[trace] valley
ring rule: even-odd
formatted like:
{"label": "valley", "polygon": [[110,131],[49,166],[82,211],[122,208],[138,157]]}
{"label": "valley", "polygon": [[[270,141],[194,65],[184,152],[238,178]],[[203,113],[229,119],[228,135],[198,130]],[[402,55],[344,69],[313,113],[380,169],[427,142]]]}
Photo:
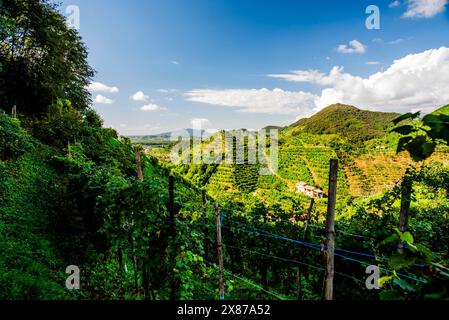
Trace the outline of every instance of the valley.
{"label": "valley", "polygon": [[[389,131],[393,128],[392,121],[399,114],[388,114],[361,110],[354,107],[339,104],[327,107],[311,118],[301,120],[287,127],[279,128],[278,170],[273,170],[268,156],[264,156],[264,164],[257,164],[268,168],[270,175],[257,175],[257,165],[220,163],[213,171],[198,170],[203,164],[187,166],[183,165],[179,172],[192,181],[207,181],[206,185],[198,185],[198,187],[205,188],[213,194],[224,192],[236,193],[243,192],[252,192],[261,200],[269,203],[279,201],[285,209],[291,207],[294,199],[303,196],[296,194],[296,184],[302,182],[322,189],[326,192],[328,180],[329,164],[330,159],[340,159],[340,167],[338,178],[338,202],[347,203],[349,199],[362,200],[379,195],[399,183],[406,170],[414,162],[406,152],[396,153],[396,148],[400,135]],[[449,150],[442,148],[421,165],[429,165],[433,163],[448,164]],[[169,157],[169,147],[148,151],[149,155],[166,161]],[[207,148],[210,136],[202,142],[202,148]],[[342,125],[349,129],[343,129]]]}

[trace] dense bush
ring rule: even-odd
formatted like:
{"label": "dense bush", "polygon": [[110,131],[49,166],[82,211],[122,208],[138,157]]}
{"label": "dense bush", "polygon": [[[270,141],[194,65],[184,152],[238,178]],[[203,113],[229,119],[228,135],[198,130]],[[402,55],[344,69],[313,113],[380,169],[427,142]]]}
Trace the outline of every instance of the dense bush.
{"label": "dense bush", "polygon": [[0,160],[6,160],[17,157],[23,154],[28,151],[32,150],[35,145],[35,142],[31,135],[21,128],[19,121],[8,116],[0,113]]}

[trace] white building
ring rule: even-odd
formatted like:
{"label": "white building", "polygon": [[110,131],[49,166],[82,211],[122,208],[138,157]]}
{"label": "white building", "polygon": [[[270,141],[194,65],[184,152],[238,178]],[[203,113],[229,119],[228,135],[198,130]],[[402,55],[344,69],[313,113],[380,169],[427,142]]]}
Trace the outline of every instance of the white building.
{"label": "white building", "polygon": [[324,192],[321,188],[317,188],[309,185],[304,182],[300,182],[296,184],[296,192],[305,194],[310,197],[315,198],[322,198],[326,197],[325,193]]}

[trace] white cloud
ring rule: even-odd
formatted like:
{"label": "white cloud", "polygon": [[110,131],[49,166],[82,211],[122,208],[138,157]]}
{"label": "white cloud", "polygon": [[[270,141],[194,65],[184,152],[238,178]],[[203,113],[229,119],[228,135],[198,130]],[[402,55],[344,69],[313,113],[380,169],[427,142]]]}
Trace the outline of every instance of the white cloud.
{"label": "white cloud", "polygon": [[291,73],[285,74],[269,74],[268,76],[273,78],[277,78],[292,82],[305,82],[323,85],[331,84],[330,80],[332,76],[337,74],[342,71],[343,67],[333,67],[328,76],[318,70],[301,70],[291,71]]}
{"label": "white cloud", "polygon": [[395,60],[391,66],[386,70],[364,78],[346,73],[342,67],[334,67],[327,75],[316,70],[302,71],[294,71],[289,74],[270,75],[273,77],[280,78],[288,81],[313,83],[327,87],[321,93],[315,101],[315,108],[321,108],[330,104],[340,102],[374,110],[378,110],[402,112],[408,111],[414,108],[425,110],[431,109],[446,104],[449,100],[449,53],[449,48],[443,47],[437,49],[431,49],[420,53],[408,55],[401,59]]}
{"label": "white cloud", "polygon": [[143,106],[139,109],[142,111],[152,111],[161,110],[165,110],[165,108],[163,108],[156,104],[148,104]]}
{"label": "white cloud", "polygon": [[158,92],[163,93],[175,93],[178,91],[175,89],[171,89],[172,88],[168,89],[159,89]]}
{"label": "white cloud", "polygon": [[396,8],[400,6],[401,5],[400,1],[396,0],[396,1],[391,2],[388,7],[391,8]]}
{"label": "white cloud", "polygon": [[[398,44],[403,42],[407,40],[402,38],[399,38],[394,40],[388,41],[383,40],[385,39],[379,38],[375,38],[371,40],[373,41],[371,42],[378,44],[384,44],[384,43],[392,45]],[[409,40],[412,38],[410,38],[406,39]]]}
{"label": "white cloud", "polygon": [[193,129],[197,129],[197,130],[210,128],[211,127],[211,123],[209,119],[203,118],[194,118],[192,119],[191,120],[191,125]]}
{"label": "white cloud", "polygon": [[401,43],[405,41],[403,38],[398,38],[400,39],[393,40],[388,42],[388,44],[393,45]]}
{"label": "white cloud", "polygon": [[310,83],[324,87],[320,94],[300,91],[287,91],[280,89],[226,89],[222,90],[200,89],[191,90],[185,94],[186,99],[190,101],[235,108],[239,111],[256,113],[293,115],[300,117],[308,116],[331,104],[340,102],[353,105],[365,109],[381,111],[406,112],[413,110],[428,111],[449,103],[449,48],[443,47],[414,54],[410,54],[393,62],[386,70],[375,73],[367,77],[361,77],[345,72],[343,67],[334,66],[328,74],[315,70],[299,70],[284,74],[273,74],[268,76],[292,82],[303,82]]}
{"label": "white cloud", "polygon": [[98,94],[95,98],[95,103],[100,104],[113,104],[115,101],[104,96],[100,94]]}
{"label": "white cloud", "polygon": [[430,18],[444,11],[445,7],[449,0],[407,0],[407,11],[403,15],[404,18]]}
{"label": "white cloud", "polygon": [[357,40],[352,40],[347,44],[342,44],[337,47],[337,51],[341,53],[347,54],[351,54],[355,53],[362,54],[366,52],[366,46]]}
{"label": "white cloud", "polygon": [[271,90],[264,88],[262,89],[227,89],[223,90],[201,89],[196,89],[185,93],[187,100],[197,102],[228,107],[232,107],[242,112],[275,114],[305,114],[309,115],[315,106],[314,102],[315,96],[314,94],[300,91],[298,92],[285,91],[281,89],[275,89]]}
{"label": "white cloud", "polygon": [[175,65],[179,65],[180,63],[177,61],[171,61],[171,63]]}
{"label": "white cloud", "polygon": [[149,96],[145,95],[143,91],[139,91],[130,97],[133,101],[142,102],[147,102],[149,98]]}
{"label": "white cloud", "polygon": [[91,82],[87,87],[87,89],[93,92],[113,93],[118,93],[119,91],[119,89],[117,87],[113,86],[111,87],[99,82]]}
{"label": "white cloud", "polygon": [[298,71],[293,71],[289,74],[270,74],[267,76],[274,78],[278,78],[289,81],[296,82],[316,82],[323,77],[324,77],[324,74],[317,70],[306,70],[308,71],[300,70],[296,70]]}
{"label": "white cloud", "polygon": [[364,64],[371,65],[379,65],[382,64],[378,61],[368,61]]}

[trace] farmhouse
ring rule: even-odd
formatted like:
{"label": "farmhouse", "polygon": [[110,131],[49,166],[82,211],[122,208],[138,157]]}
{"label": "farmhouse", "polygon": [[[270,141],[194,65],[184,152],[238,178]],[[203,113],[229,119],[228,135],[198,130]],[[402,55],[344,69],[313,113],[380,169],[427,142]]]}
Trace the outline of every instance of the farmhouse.
{"label": "farmhouse", "polygon": [[309,185],[304,182],[300,182],[296,184],[296,192],[299,193],[303,193],[313,198],[322,198],[326,197],[325,193],[324,192],[321,188],[317,188]]}

